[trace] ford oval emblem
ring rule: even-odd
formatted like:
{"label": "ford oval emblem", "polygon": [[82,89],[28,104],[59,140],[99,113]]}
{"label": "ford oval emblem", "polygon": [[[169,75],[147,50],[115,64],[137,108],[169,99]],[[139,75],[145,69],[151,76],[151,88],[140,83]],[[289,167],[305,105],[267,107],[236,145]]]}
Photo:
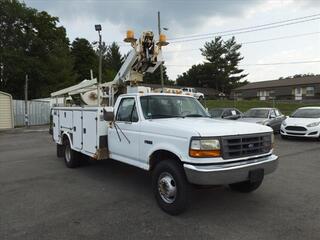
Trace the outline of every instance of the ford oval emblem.
{"label": "ford oval emblem", "polygon": [[248,144],[249,149],[250,148],[253,148],[254,146],[254,144]]}

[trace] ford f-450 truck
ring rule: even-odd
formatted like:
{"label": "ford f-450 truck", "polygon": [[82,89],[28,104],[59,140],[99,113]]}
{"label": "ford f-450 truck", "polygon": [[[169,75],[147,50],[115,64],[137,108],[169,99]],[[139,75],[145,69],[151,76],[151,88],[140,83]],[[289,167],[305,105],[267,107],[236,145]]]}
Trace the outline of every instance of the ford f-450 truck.
{"label": "ford f-450 truck", "polygon": [[272,173],[277,168],[278,157],[273,154],[273,132],[270,127],[249,123],[212,119],[200,103],[193,96],[157,93],[134,93],[121,95],[117,98],[114,107],[56,107],[52,109],[53,119],[53,138],[57,145],[57,155],[64,158],[67,167],[73,168],[78,166],[82,155],[87,155],[94,159],[106,159],[119,161],[152,172],[152,186],[156,200],[161,208],[166,212],[173,215],[181,213],[187,206],[190,187],[194,185],[229,185],[231,189],[242,192],[251,192],[257,189],[261,184],[265,175]]}

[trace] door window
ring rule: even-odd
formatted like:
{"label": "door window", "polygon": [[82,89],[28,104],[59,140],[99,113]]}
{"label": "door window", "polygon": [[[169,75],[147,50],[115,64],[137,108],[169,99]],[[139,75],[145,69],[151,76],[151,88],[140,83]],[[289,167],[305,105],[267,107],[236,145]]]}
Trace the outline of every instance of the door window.
{"label": "door window", "polygon": [[282,115],[282,113],[277,109],[275,109],[276,118],[277,117],[278,117]]}
{"label": "door window", "polygon": [[275,118],[276,116],[275,111],[273,110],[270,111],[270,116],[271,118]]}
{"label": "door window", "polygon": [[229,110],[225,110],[223,114],[223,117],[228,117],[232,115],[232,114],[231,110],[227,109]]}
{"label": "door window", "polygon": [[125,98],[121,100],[118,110],[116,118],[117,121],[133,122],[137,122],[138,120],[138,116],[136,108],[136,106],[134,98]]}

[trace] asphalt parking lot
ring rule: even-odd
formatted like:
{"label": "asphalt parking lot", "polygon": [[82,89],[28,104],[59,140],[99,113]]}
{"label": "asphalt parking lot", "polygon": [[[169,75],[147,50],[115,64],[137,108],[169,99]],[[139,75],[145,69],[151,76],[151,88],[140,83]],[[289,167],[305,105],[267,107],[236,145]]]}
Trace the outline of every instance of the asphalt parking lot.
{"label": "asphalt parking lot", "polygon": [[33,239],[47,239],[188,239],[295,239],[320,239],[320,142],[305,140],[283,140],[276,136],[276,152],[280,157],[279,169],[272,175],[266,176],[264,183],[256,192],[249,194],[236,193],[225,187],[210,189],[194,190],[190,207],[184,214],[175,217],[167,215],[159,209],[153,196],[150,184],[151,179],[148,173],[135,168],[108,160],[88,164],[76,169],[69,169],[65,167],[63,160],[56,157],[55,146],[48,133],[39,129],[32,131],[19,130],[8,132],[0,132],[0,239]]}

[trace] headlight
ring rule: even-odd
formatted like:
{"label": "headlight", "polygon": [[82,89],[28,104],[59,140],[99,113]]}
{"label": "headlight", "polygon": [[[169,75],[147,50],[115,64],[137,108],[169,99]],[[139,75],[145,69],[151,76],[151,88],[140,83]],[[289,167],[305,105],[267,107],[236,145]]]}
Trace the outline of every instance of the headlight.
{"label": "headlight", "polygon": [[314,127],[319,125],[320,123],[320,122],[314,122],[312,123],[307,125],[307,127]]}
{"label": "headlight", "polygon": [[200,158],[211,157],[217,157],[221,156],[220,145],[220,141],[217,139],[192,139],[190,144],[189,155],[192,157]]}
{"label": "headlight", "polygon": [[287,126],[287,124],[284,120],[282,123],[283,126]]}

